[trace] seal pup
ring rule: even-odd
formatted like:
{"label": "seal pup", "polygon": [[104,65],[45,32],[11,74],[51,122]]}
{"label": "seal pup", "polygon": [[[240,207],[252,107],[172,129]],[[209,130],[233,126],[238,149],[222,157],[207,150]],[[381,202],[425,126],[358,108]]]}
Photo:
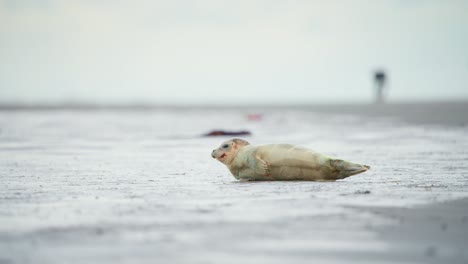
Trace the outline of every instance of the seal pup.
{"label": "seal pup", "polygon": [[211,156],[226,165],[234,177],[239,180],[252,181],[293,180],[318,181],[329,181],[341,179],[367,171],[370,167],[366,165],[357,164],[338,159],[335,159],[308,149],[288,144],[273,144],[253,146],[248,142],[242,139],[235,138],[222,143],[219,148],[213,150]]}

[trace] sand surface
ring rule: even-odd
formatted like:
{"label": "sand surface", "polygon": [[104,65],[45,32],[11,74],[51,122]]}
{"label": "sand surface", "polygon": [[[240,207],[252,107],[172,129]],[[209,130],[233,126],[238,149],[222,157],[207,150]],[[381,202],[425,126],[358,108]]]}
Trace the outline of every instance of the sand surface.
{"label": "sand surface", "polygon": [[[431,114],[432,107],[426,107],[427,122],[415,122],[400,107],[390,110],[393,114],[378,113],[378,106],[372,114],[345,108],[323,111],[316,108],[283,108],[273,109],[199,109],[193,108],[121,109],[41,109],[9,109],[0,112],[0,263],[307,263],[468,263],[468,257],[468,179],[468,127],[461,116],[457,122],[438,122],[439,114],[465,116],[452,109]],[[211,150],[226,138],[202,138],[198,136],[212,129],[249,130],[254,134],[247,138],[252,144],[275,143],[290,143],[305,146],[330,155],[373,166],[371,171],[338,182],[237,182],[223,165],[210,157]],[[261,121],[249,121],[245,116],[251,113],[264,114]]]}

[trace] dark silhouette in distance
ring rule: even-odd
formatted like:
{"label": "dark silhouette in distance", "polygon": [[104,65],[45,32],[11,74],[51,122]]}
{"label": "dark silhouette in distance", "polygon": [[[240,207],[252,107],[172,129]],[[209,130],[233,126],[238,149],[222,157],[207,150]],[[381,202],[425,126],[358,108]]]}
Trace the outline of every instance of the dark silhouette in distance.
{"label": "dark silhouette in distance", "polygon": [[376,103],[384,103],[384,91],[386,84],[388,78],[386,72],[382,70],[376,70],[374,73],[374,81],[376,93]]}

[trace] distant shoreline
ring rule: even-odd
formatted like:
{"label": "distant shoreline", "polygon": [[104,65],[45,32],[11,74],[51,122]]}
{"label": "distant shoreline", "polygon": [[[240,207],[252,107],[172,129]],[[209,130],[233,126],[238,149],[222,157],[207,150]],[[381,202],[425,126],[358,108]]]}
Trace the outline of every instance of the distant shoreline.
{"label": "distant shoreline", "polygon": [[277,105],[273,104],[257,105],[231,105],[227,106],[211,105],[169,105],[147,104],[100,104],[74,103],[52,104],[0,104],[0,112],[11,111],[98,111],[146,111],[169,110],[210,109],[238,109],[244,111],[260,111],[264,112],[273,109],[297,110],[331,114],[342,114],[357,115],[367,117],[394,117],[407,122],[419,124],[436,124],[456,126],[468,126],[468,101],[442,101],[438,102],[411,102],[379,104],[315,104]]}

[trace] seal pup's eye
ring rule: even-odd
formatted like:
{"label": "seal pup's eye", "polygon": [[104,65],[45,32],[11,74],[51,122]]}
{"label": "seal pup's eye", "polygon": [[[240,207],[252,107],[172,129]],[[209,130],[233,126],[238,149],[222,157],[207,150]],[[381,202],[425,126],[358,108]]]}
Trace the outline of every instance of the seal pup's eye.
{"label": "seal pup's eye", "polygon": [[229,145],[227,144],[225,144],[221,147],[224,148],[228,148]]}

